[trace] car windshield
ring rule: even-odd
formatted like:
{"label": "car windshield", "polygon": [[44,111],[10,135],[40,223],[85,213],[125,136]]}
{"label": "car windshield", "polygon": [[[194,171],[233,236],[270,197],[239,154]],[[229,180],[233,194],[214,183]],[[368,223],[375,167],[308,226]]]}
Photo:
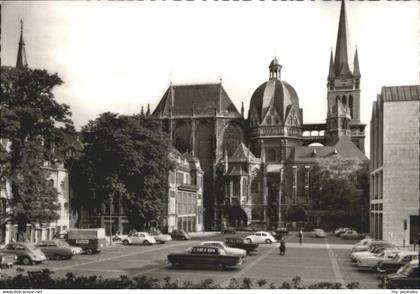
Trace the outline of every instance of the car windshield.
{"label": "car windshield", "polygon": [[58,246],[66,247],[70,247],[70,245],[66,242],[62,240],[59,240],[55,242]]}
{"label": "car windshield", "polygon": [[410,264],[408,264],[402,267],[398,270],[398,273],[406,276],[409,276],[412,270],[412,266],[411,268]]}

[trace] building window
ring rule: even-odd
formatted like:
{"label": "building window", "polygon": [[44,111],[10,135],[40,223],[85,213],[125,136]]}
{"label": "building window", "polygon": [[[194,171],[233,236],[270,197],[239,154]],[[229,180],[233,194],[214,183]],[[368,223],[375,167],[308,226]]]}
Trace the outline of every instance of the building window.
{"label": "building window", "polygon": [[276,153],[274,149],[269,149],[268,152],[268,162],[272,162],[276,161]]}
{"label": "building window", "polygon": [[259,184],[258,179],[254,179],[251,184],[251,192],[254,193],[258,193],[259,191]]}
{"label": "building window", "polygon": [[242,196],[247,196],[247,182],[245,178],[243,179],[242,180]]}
{"label": "building window", "polygon": [[189,174],[186,174],[186,177],[185,184],[191,184],[191,178]]}
{"label": "building window", "polygon": [[267,125],[271,125],[272,124],[272,120],[271,116],[267,116],[266,121]]}
{"label": "building window", "polygon": [[171,172],[170,170],[169,175],[169,180],[170,184],[174,184],[175,182],[175,177],[174,172]]}
{"label": "building window", "polygon": [[183,174],[181,173],[177,173],[177,177],[176,175],[177,180],[177,184],[183,184]]}
{"label": "building window", "polygon": [[64,203],[64,216],[68,216],[69,212],[69,205],[66,201],[66,203]]}
{"label": "building window", "polygon": [[175,196],[175,195],[174,191],[169,191],[169,194],[170,198],[174,198]]}
{"label": "building window", "polygon": [[238,179],[235,179],[233,182],[233,196],[239,196],[240,194],[240,183]]}
{"label": "building window", "polygon": [[54,179],[50,179],[48,183],[49,183],[50,187],[55,187]]}

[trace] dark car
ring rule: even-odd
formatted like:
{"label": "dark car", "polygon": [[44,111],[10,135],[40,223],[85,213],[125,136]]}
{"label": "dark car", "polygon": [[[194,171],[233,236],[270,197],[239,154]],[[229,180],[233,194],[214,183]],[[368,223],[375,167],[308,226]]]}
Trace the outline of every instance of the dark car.
{"label": "dark car", "polygon": [[70,259],[74,254],[72,248],[69,244],[62,240],[56,239],[53,240],[41,241],[35,245],[46,255],[47,258],[52,259],[58,260],[63,259]]}
{"label": "dark car", "polygon": [[190,240],[191,238],[191,237],[188,233],[183,230],[173,230],[171,234],[172,239],[186,240]]}
{"label": "dark car", "polygon": [[0,254],[0,268],[12,268],[13,266],[17,261],[17,256],[13,254],[1,253]]}
{"label": "dark car", "polygon": [[384,284],[385,288],[392,288],[401,289],[405,288],[412,289],[419,289],[419,279],[418,264],[419,266],[418,260],[408,263],[402,267],[395,273],[387,275],[384,279]]}
{"label": "dark car", "polygon": [[236,234],[236,230],[232,227],[225,227],[222,231],[223,234]]}
{"label": "dark car", "polygon": [[177,253],[169,254],[167,258],[174,268],[179,268],[186,265],[214,267],[218,270],[223,270],[227,266],[239,266],[242,262],[242,258],[238,256],[228,255],[226,253],[223,249],[215,247],[207,246],[195,246],[190,251],[181,253]]}
{"label": "dark car", "polygon": [[400,252],[390,260],[383,261],[379,262],[376,268],[377,271],[383,273],[393,273],[397,271],[403,266],[408,263],[414,260],[418,259],[418,252],[407,251],[404,251]]}
{"label": "dark car", "polygon": [[283,228],[280,228],[276,230],[271,232],[271,233],[274,237],[276,240],[280,240],[281,239],[285,236],[288,235],[288,229],[285,227],[281,227]]}
{"label": "dark car", "polygon": [[230,247],[242,249],[246,250],[248,255],[251,252],[256,251],[256,250],[259,245],[254,243],[250,243],[246,242],[244,238],[226,238],[225,244]]}

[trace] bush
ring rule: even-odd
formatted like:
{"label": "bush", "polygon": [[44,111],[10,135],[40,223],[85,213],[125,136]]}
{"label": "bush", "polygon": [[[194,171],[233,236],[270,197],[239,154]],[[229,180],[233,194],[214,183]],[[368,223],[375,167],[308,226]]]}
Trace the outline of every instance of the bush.
{"label": "bush", "polygon": [[[5,276],[0,281],[0,289],[219,289],[223,287],[215,282],[211,279],[206,279],[196,283],[189,281],[181,283],[178,279],[173,281],[170,277],[166,277],[161,281],[155,278],[144,276],[128,277],[123,275],[118,278],[104,278],[100,275],[86,276],[77,276],[72,273],[68,273],[63,277],[57,277],[53,276],[53,272],[47,269],[40,271],[30,271],[24,274],[20,269],[15,277]],[[256,281],[255,287],[250,278],[243,278],[242,281],[232,278],[226,289],[249,289],[256,288],[283,289],[342,289],[342,283],[320,282],[305,286],[301,278],[297,276],[289,282],[285,281],[280,286],[276,286],[273,282],[267,285],[267,281],[263,279]],[[360,287],[358,282],[347,283],[346,287],[350,289],[356,289]]]}

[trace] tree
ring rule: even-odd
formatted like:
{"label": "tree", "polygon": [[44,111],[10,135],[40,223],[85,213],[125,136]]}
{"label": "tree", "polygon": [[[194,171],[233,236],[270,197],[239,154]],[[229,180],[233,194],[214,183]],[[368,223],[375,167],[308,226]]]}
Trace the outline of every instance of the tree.
{"label": "tree", "polygon": [[157,220],[162,210],[162,204],[166,203],[168,171],[170,167],[168,155],[168,145],[165,139],[167,135],[161,132],[159,124],[153,119],[139,115],[125,116],[107,112],[102,114],[95,120],[90,122],[82,128],[82,137],[85,147],[84,152],[77,162],[74,176],[81,180],[79,195],[86,194],[86,191],[91,191],[87,197],[80,197],[81,203],[92,210],[100,203],[107,203],[110,199],[115,203],[121,202],[128,220],[136,229],[140,229],[149,221]]}
{"label": "tree", "polygon": [[9,217],[18,224],[18,240],[24,239],[27,224],[47,223],[57,219],[57,192],[47,181],[48,172],[41,167],[47,161],[55,164],[59,161],[56,152],[64,142],[66,135],[74,131],[69,106],[57,102],[53,92],[53,88],[63,83],[57,74],[50,74],[44,70],[20,69],[9,67],[1,67],[1,83],[0,120],[1,138],[6,139],[10,144],[1,144],[1,173],[0,188],[5,189],[6,182],[10,183],[11,191],[11,198],[8,204],[10,208]]}
{"label": "tree", "polygon": [[367,163],[358,158],[344,158],[339,155],[325,158],[319,158],[311,173],[311,184],[312,210],[327,210],[332,212],[340,211],[344,212],[348,215],[357,216],[363,216],[367,211],[369,199],[369,180]]}

